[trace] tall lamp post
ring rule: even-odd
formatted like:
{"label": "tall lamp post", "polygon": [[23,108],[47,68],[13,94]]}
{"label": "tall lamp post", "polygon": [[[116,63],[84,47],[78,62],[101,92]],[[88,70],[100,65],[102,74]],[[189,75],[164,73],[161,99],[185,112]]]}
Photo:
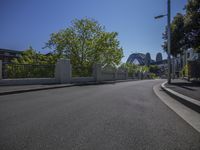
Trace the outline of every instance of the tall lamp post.
{"label": "tall lamp post", "polygon": [[168,53],[167,51],[168,59],[168,82],[170,85],[171,81],[171,59],[170,55],[171,47],[171,30],[170,26],[171,18],[171,0],[167,0],[167,11],[168,11],[167,15],[160,15],[155,17],[155,19],[159,19],[164,17],[167,16],[167,32],[168,30],[167,35],[168,38],[167,39],[167,43]]}

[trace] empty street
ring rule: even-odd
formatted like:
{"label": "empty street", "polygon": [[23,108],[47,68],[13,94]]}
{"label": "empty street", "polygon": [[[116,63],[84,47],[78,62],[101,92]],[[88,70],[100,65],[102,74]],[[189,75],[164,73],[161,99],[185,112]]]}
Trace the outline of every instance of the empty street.
{"label": "empty street", "polygon": [[89,150],[145,150],[149,149],[156,150],[200,150],[200,134],[160,100],[154,93],[153,86],[166,81],[164,80],[144,80],[140,81],[124,82],[109,84],[82,86],[76,86],[64,88],[39,91],[0,96],[0,149],[3,150]]}

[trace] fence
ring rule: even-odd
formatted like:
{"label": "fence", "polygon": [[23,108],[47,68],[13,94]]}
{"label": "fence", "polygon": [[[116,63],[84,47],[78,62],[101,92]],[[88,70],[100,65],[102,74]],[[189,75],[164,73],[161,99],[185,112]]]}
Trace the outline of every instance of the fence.
{"label": "fence", "polygon": [[72,66],[72,77],[89,77],[93,76],[93,66],[89,65],[85,66],[79,66],[77,65],[75,66],[76,65]]}
{"label": "fence", "polygon": [[101,68],[101,73],[102,79],[101,80],[107,81],[111,80],[115,80],[116,78],[116,69],[110,66],[106,66]]}
{"label": "fence", "polygon": [[[15,64],[11,63],[7,64],[2,64],[1,59],[0,62],[0,85],[6,85],[33,84],[46,84],[61,83],[94,82],[108,81],[119,80],[125,80],[132,77],[131,76],[130,74],[128,77],[128,71],[122,68],[114,68],[110,66],[108,66],[102,67],[101,65],[97,64],[91,67],[82,68],[79,66],[73,66],[70,64],[70,60],[63,59],[59,59],[55,65],[41,65],[19,64]],[[136,76],[133,74],[132,79]],[[3,81],[2,79],[3,76]]]}
{"label": "fence", "polygon": [[7,63],[3,63],[2,66],[2,77],[5,79],[25,78],[53,78],[54,76],[55,65],[43,65],[25,64],[21,64]]}
{"label": "fence", "polygon": [[196,78],[196,79],[200,78],[200,61],[188,61],[188,77],[191,78]]}

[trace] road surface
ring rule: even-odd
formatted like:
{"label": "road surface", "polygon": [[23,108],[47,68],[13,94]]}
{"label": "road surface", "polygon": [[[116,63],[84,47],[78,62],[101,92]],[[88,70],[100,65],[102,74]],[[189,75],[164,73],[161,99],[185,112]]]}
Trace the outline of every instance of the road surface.
{"label": "road surface", "polygon": [[123,82],[114,84],[110,84],[83,86],[77,86],[65,88],[16,94],[10,95],[0,96],[0,149],[3,150],[151,150],[180,150],[200,150],[200,134],[163,103],[153,92],[153,86],[165,80],[145,80],[143,81]]}

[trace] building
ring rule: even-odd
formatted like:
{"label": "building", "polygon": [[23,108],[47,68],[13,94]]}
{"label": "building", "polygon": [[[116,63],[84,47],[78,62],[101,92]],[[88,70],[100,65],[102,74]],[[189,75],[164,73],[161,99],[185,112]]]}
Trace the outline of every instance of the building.
{"label": "building", "polygon": [[150,53],[146,53],[145,60],[145,65],[148,66],[150,65],[152,61],[151,58]]}
{"label": "building", "polygon": [[176,58],[173,57],[172,60],[172,67],[173,65],[172,71],[177,75],[179,75],[181,71],[184,67],[184,66],[188,64],[188,61],[193,61],[200,60],[200,54],[195,52],[192,48],[188,48],[190,49],[184,50],[183,54],[178,54]]}
{"label": "building", "polygon": [[156,58],[156,62],[158,62],[162,61],[162,54],[161,53],[157,53]]}
{"label": "building", "polygon": [[19,58],[21,53],[24,51],[11,50],[9,49],[1,49],[0,47],[0,61],[1,59],[3,63],[5,63],[9,62],[14,58]]}

